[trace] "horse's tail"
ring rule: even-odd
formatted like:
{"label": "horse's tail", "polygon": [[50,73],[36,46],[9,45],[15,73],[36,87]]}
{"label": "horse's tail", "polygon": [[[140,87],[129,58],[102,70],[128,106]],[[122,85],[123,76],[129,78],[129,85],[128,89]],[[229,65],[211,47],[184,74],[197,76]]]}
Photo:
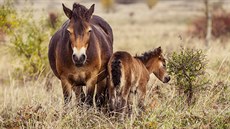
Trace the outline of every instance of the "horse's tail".
{"label": "horse's tail", "polygon": [[119,87],[119,86],[121,82],[121,73],[122,75],[121,70],[121,60],[119,59],[119,55],[118,55],[116,56],[115,56],[111,64],[111,68],[112,80],[114,87]]}

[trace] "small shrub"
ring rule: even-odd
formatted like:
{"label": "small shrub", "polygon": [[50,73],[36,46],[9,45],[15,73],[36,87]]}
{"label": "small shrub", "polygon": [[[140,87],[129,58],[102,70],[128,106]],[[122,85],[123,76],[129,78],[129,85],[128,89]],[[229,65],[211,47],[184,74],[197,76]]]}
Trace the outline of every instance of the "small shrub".
{"label": "small shrub", "polygon": [[12,52],[14,57],[21,62],[20,66],[17,67],[16,73],[17,77],[22,77],[22,75],[24,75],[28,77],[35,77],[40,75],[44,70],[47,65],[47,47],[45,41],[49,38],[47,33],[45,33],[47,28],[43,26],[44,24],[42,20],[38,22],[39,21],[31,20],[31,21],[24,19],[20,19],[20,26],[14,29],[14,33],[11,37],[11,43],[10,48]]}
{"label": "small shrub", "polygon": [[50,28],[46,26],[45,21],[42,17],[41,20],[37,20],[33,19],[33,15],[31,15],[32,10],[23,10],[22,14],[18,14],[15,9],[11,0],[5,0],[0,10],[0,23],[1,27],[0,30],[9,37],[10,41],[10,42],[6,44],[8,45],[10,49],[10,53],[12,53],[13,60],[12,63],[14,64],[19,61],[20,61],[20,65],[16,66],[16,70],[14,70],[14,74],[20,79],[24,76],[28,76],[29,78],[33,77],[38,76],[43,72],[44,72],[45,68],[47,65],[47,44],[49,37]]}
{"label": "small shrub", "polygon": [[13,75],[20,80],[21,79],[33,79],[47,74],[49,70],[47,56],[47,51],[49,39],[50,35],[61,25],[61,17],[56,13],[50,13],[45,17],[41,17],[38,19],[33,18],[33,10],[29,8],[25,7],[20,13],[17,13],[15,9],[11,0],[5,0],[0,10],[0,23],[1,27],[0,30],[8,36],[10,40],[7,44],[13,57],[12,64],[20,64],[14,67]]}
{"label": "small shrub", "polygon": [[9,34],[13,28],[17,27],[18,25],[18,23],[16,19],[15,21],[16,15],[16,11],[13,6],[12,1],[8,0],[4,0],[2,5],[0,5],[0,41],[4,41],[5,39],[5,35]]}
{"label": "small shrub", "polygon": [[186,49],[181,49],[179,53],[175,52],[173,53],[171,57],[169,57],[168,64],[169,69],[169,73],[175,77],[175,82],[180,94],[182,90],[187,97],[187,102],[189,106],[193,97],[194,89],[203,86],[203,85],[208,82],[203,78],[201,79],[202,75],[204,78],[205,73],[206,63],[205,55],[203,54],[202,50]]}

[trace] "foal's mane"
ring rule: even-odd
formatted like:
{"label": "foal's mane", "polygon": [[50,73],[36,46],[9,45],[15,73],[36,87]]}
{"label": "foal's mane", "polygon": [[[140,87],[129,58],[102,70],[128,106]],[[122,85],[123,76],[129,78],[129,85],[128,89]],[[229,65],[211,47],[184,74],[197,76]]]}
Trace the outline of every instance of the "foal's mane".
{"label": "foal's mane", "polygon": [[153,50],[151,50],[147,52],[145,52],[140,55],[137,55],[133,57],[136,58],[142,61],[142,62],[146,62],[151,58],[159,56],[161,53],[162,52],[161,47],[159,47]]}

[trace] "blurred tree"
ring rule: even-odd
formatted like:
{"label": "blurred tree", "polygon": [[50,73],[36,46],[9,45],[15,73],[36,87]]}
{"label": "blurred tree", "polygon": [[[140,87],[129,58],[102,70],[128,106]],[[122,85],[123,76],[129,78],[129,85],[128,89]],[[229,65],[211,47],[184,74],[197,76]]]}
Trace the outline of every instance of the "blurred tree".
{"label": "blurred tree", "polygon": [[158,0],[146,0],[147,4],[150,10],[151,9],[158,3]]}
{"label": "blurred tree", "polygon": [[4,0],[2,5],[0,5],[0,41],[5,41],[5,35],[12,33],[12,29],[18,26],[18,23],[16,19],[16,11],[13,5],[13,1],[9,0]]}
{"label": "blurred tree", "polygon": [[[40,17],[40,19],[35,19],[33,14],[34,14],[32,9],[28,9],[26,8],[20,11],[20,13],[17,12],[15,7],[13,5],[15,4],[10,0],[4,0],[3,5],[0,5],[0,31],[5,34],[9,37],[9,41],[7,45],[9,47],[10,53],[15,60],[12,60],[12,63],[18,63],[20,60],[20,64],[13,67],[15,69],[13,72],[14,77],[18,78],[19,80],[24,78],[31,79],[39,77],[42,75],[46,75],[49,70],[48,66],[47,53],[47,43],[50,36],[54,29],[52,25],[49,24],[45,17]],[[55,26],[59,26],[58,18],[51,16],[53,20],[52,22],[55,22]]]}
{"label": "blurred tree", "polygon": [[114,0],[100,0],[101,3],[103,8],[104,8],[107,13],[111,10],[114,11]]}
{"label": "blurred tree", "polygon": [[207,28],[206,32],[205,43],[208,48],[209,44],[209,43],[212,36],[212,17],[211,8],[209,0],[204,0],[205,10],[205,14],[207,23],[206,24],[206,30]]}
{"label": "blurred tree", "polygon": [[116,2],[123,4],[129,4],[137,2],[137,0],[116,0]]}

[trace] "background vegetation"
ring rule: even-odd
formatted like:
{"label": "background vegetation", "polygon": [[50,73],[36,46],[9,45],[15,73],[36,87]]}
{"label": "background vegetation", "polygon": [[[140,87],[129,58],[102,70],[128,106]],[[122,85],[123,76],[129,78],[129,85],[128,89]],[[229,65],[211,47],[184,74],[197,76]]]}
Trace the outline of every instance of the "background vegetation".
{"label": "background vegetation", "polygon": [[[205,16],[203,11],[204,7],[204,3],[197,1],[158,1],[150,11],[146,3],[146,1],[125,5],[116,2],[112,13],[106,13],[102,5],[99,0],[94,2],[96,6],[95,14],[100,15],[109,22],[114,31],[114,51],[121,50],[128,51],[133,54],[139,54],[162,45],[167,60],[168,71],[171,73],[172,79],[169,84],[163,84],[152,74],[148,87],[148,92],[146,102],[146,111],[142,116],[138,116],[134,113],[122,123],[115,117],[110,116],[103,110],[76,106],[73,98],[71,108],[67,110],[63,110],[63,98],[61,86],[59,80],[51,75],[47,59],[47,49],[51,35],[57,30],[66,19],[62,11],[61,3],[57,2],[41,1],[10,1],[6,0],[1,5],[0,34],[0,100],[0,128],[222,128],[229,128],[230,114],[230,51],[229,37],[223,35],[228,35],[229,32],[227,28],[225,33],[220,33],[220,37],[225,36],[224,40],[214,35],[211,39],[209,48],[204,44],[205,40],[197,35],[192,35],[196,21]],[[225,11],[221,16],[228,15],[230,4],[228,1],[222,7]],[[192,88],[193,96],[188,105],[187,91]],[[80,2],[88,8],[93,3],[89,1],[82,1]],[[73,1],[65,1],[68,7],[72,7]],[[219,32],[222,27],[213,27],[215,32]],[[213,11],[214,15],[218,11]],[[206,29],[202,31],[197,31],[203,33]]]}

